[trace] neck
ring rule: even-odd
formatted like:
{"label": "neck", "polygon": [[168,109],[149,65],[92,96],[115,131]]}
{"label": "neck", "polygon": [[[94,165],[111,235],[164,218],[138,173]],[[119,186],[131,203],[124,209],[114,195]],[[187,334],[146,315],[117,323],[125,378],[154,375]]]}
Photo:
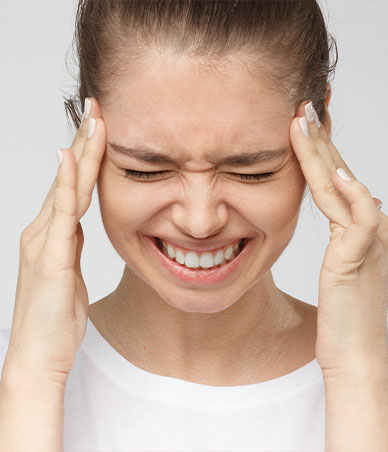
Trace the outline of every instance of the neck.
{"label": "neck", "polygon": [[294,299],[277,288],[269,271],[260,281],[245,292],[242,297],[228,308],[216,313],[200,313],[186,312],[176,308],[163,299],[147,284],[126,266],[121,280],[115,291],[99,302],[94,304],[92,320],[101,326],[101,332],[116,350],[133,364],[149,372],[217,386],[240,384],[248,384],[273,377],[273,374],[284,372],[284,360],[278,359],[274,369],[274,358],[286,353],[287,346],[295,334],[295,330],[302,322],[302,317],[295,307]]}

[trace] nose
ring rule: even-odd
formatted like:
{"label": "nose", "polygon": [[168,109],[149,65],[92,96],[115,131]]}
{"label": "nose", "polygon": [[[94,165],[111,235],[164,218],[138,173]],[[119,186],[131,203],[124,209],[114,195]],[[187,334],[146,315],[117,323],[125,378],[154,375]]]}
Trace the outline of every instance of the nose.
{"label": "nose", "polygon": [[225,201],[215,187],[215,183],[209,182],[209,176],[198,174],[190,177],[190,183],[186,180],[179,196],[179,200],[172,206],[172,218],[175,225],[183,234],[198,238],[206,238],[217,234],[226,225],[228,213]]}

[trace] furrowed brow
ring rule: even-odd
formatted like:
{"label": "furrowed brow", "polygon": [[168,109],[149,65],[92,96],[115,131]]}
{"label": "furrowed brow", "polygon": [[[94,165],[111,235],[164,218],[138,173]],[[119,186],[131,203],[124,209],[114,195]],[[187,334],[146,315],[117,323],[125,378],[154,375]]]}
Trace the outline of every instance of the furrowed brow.
{"label": "furrowed brow", "polygon": [[290,152],[288,149],[278,149],[276,150],[264,150],[240,153],[235,155],[226,156],[216,163],[234,166],[249,166],[261,162],[273,160]]}
{"label": "furrowed brow", "polygon": [[111,142],[107,144],[116,152],[126,155],[128,155],[141,161],[152,163],[174,163],[174,161],[164,154],[161,153],[146,146],[136,146],[136,148],[132,148]]}
{"label": "furrowed brow", "polygon": [[[251,152],[248,151],[236,154],[229,155],[215,160],[209,160],[211,163],[235,166],[246,166],[253,165],[260,162],[273,160],[290,152],[290,149],[278,149],[274,150],[254,150]],[[134,147],[134,148],[125,146],[111,142],[107,143],[113,151],[136,158],[138,160],[150,163],[180,163],[175,161],[168,156],[156,150],[144,145]]]}

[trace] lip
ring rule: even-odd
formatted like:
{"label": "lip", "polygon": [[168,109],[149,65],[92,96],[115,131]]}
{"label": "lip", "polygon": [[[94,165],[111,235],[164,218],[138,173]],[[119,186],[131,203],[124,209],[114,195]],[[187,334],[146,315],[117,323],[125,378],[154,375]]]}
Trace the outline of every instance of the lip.
{"label": "lip", "polygon": [[189,269],[167,257],[158,249],[155,237],[147,236],[147,241],[153,254],[162,266],[162,268],[168,270],[170,274],[184,282],[194,285],[200,286],[204,286],[221,282],[236,274],[237,270],[241,268],[244,261],[251,249],[253,240],[250,238],[246,239],[244,248],[233,260],[223,265],[207,270]]}
{"label": "lip", "polygon": [[194,245],[192,246],[179,241],[174,240],[170,240],[166,238],[162,237],[157,237],[167,243],[171,244],[172,246],[183,250],[188,252],[190,251],[194,251],[199,253],[208,251],[216,253],[219,249],[223,249],[227,246],[233,246],[240,242],[244,237],[240,237],[227,242],[218,242],[211,245],[199,247]]}

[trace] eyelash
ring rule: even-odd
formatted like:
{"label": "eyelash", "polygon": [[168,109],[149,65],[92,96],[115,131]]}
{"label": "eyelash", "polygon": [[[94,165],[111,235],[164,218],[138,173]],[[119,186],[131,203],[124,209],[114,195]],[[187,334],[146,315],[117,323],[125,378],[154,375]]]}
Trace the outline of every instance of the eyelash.
{"label": "eyelash", "polygon": [[[146,172],[133,170],[125,169],[125,177],[131,176],[136,178],[143,179],[151,179],[156,176],[164,173],[168,173],[169,171],[150,172]],[[241,179],[246,180],[258,180],[271,178],[276,172],[266,172],[268,173],[254,174],[245,174],[231,173],[240,176]]]}

